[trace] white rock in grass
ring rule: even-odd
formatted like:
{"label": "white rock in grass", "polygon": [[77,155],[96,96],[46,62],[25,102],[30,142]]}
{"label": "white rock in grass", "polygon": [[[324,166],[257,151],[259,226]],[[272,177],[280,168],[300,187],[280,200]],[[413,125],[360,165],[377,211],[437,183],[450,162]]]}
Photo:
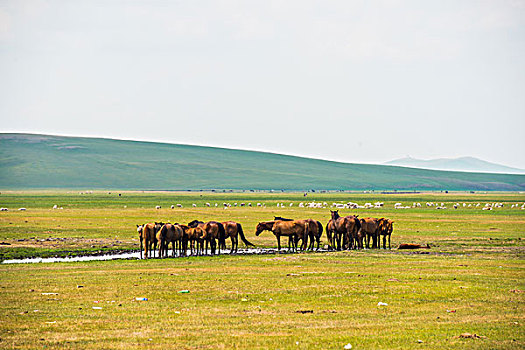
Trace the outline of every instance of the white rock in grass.
{"label": "white rock in grass", "polygon": [[352,349],[352,345],[349,343],[345,345],[344,348],[344,349],[349,350],[347,349]]}

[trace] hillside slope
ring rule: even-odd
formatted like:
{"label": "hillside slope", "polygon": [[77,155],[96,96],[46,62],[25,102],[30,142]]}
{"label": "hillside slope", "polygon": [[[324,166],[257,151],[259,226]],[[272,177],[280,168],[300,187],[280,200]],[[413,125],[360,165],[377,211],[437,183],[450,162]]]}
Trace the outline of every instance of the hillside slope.
{"label": "hillside slope", "polygon": [[495,173],[516,174],[525,174],[525,170],[506,166],[489,162],[473,157],[444,158],[425,160],[408,157],[398,159],[383,163],[387,165],[391,165],[438,170],[461,171]]}
{"label": "hillside slope", "polygon": [[342,163],[260,152],[161,143],[25,134],[0,134],[0,189],[39,189],[56,188],[101,189],[155,189],[159,190],[212,189],[275,189],[298,190],[312,189],[349,190],[376,189],[417,190],[525,190],[525,175],[487,174],[437,171],[390,166]]}

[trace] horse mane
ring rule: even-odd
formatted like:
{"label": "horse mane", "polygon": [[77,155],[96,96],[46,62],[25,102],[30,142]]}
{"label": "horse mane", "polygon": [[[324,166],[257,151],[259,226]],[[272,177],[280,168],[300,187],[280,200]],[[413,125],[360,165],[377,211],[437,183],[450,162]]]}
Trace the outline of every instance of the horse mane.
{"label": "horse mane", "polygon": [[279,216],[274,216],[274,221],[280,220],[281,221],[293,221],[293,219],[284,218]]}
{"label": "horse mane", "polygon": [[188,225],[190,228],[194,228],[195,227],[199,224],[204,223],[204,222],[198,220],[194,220],[190,222],[189,221]]}

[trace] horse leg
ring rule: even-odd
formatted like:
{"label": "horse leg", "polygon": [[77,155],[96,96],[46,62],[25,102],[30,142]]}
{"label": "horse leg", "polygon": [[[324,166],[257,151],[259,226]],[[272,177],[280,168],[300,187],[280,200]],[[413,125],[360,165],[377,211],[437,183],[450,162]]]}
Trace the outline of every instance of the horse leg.
{"label": "horse leg", "polygon": [[281,235],[276,235],[278,246],[278,253],[281,253],[280,236]]}
{"label": "horse leg", "polygon": [[310,243],[309,244],[308,250],[313,251],[315,242],[315,237],[313,233],[312,232],[309,236]]}
{"label": "horse leg", "polygon": [[[234,239],[235,238],[232,234],[231,239],[231,248],[230,255],[233,254],[234,250],[235,250],[235,246]],[[227,247],[223,248],[226,249],[226,248]]]}
{"label": "horse leg", "polygon": [[[391,237],[392,236],[388,235],[388,239],[389,249],[391,249],[390,239]],[[386,248],[386,242],[385,244],[385,250]],[[386,241],[386,236],[385,239]]]}

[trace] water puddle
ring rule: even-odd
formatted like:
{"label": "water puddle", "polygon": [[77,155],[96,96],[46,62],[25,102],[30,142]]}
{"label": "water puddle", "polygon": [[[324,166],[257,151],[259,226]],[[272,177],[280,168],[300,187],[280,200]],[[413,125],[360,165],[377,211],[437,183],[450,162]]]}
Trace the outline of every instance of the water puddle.
{"label": "water puddle", "polygon": [[[5,260],[0,263],[4,264],[18,264],[41,263],[71,262],[99,261],[125,259],[139,259],[140,257],[139,252],[130,252],[126,253],[92,256],[81,256],[58,258],[37,258],[17,259]],[[250,248],[246,249],[239,249],[238,252],[232,255],[263,255],[276,254],[278,253],[277,249],[271,248]],[[229,255],[231,251],[227,250],[225,251],[221,251],[221,255]],[[172,252],[171,250],[167,252],[170,259],[172,256]],[[281,253],[287,253],[287,249],[281,249]],[[188,251],[187,256],[191,253]],[[325,250],[319,250],[320,252]]]}

